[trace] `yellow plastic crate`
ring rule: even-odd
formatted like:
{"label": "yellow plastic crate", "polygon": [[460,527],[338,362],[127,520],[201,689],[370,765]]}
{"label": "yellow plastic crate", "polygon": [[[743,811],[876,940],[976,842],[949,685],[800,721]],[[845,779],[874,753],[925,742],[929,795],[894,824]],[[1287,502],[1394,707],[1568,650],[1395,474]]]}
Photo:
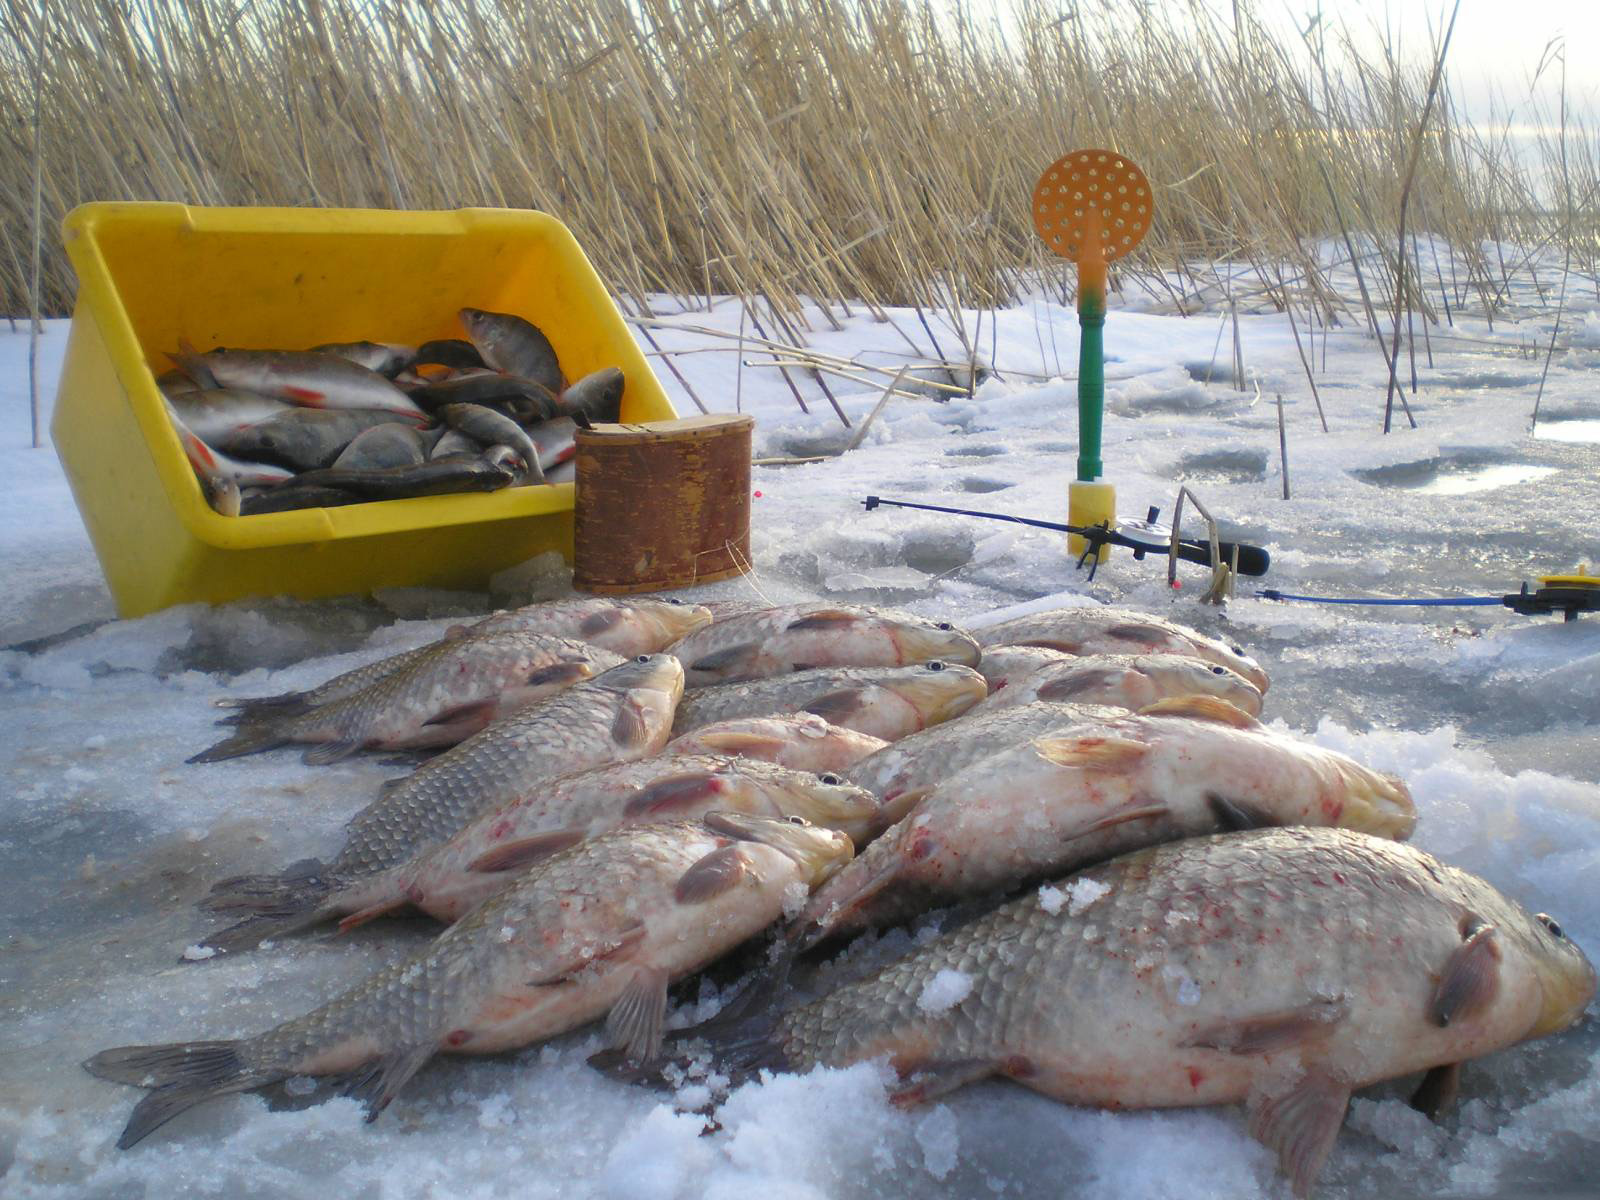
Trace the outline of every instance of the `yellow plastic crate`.
{"label": "yellow plastic crate", "polygon": [[534,211],[471,209],[444,212],[204,207],[150,203],[97,203],[79,207],[64,219],[64,241],[81,282],[52,426],[55,445],[121,616],[137,616],[178,603],[283,594],[307,598],[410,585],[481,589],[491,574],[553,548],[572,558],[573,484],[510,488],[495,493],[426,497],[228,519],[210,509],[171,427],[153,377],[182,338],[197,347],[300,348],[323,342],[368,339],[409,343],[464,335],[455,315],[462,305],[515,313],[545,330],[570,380],[610,365],[625,371],[624,422],[670,418],[674,411],[593,268],[564,224]]}

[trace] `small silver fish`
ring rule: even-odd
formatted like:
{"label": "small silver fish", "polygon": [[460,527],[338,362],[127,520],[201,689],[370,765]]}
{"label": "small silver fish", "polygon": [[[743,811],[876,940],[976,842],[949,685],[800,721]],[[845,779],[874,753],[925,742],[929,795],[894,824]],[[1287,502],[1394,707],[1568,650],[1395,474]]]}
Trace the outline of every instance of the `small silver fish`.
{"label": "small silver fish", "polygon": [[530,322],[511,314],[496,313],[472,308],[463,308],[458,315],[485,364],[505,373],[535,381],[554,393],[561,393],[566,384],[555,350],[543,332]]}
{"label": "small silver fish", "polygon": [[387,378],[332,354],[268,350],[218,350],[203,354],[181,352],[170,354],[178,366],[204,387],[222,386],[275,397],[303,407],[322,408],[377,409],[405,416],[425,424],[428,416]]}

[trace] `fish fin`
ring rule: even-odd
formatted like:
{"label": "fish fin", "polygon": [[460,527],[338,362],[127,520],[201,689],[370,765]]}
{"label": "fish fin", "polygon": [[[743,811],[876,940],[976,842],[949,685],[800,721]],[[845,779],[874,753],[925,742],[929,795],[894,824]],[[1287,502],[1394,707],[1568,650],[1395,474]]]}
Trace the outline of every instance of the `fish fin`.
{"label": "fish fin", "polygon": [[707,752],[765,760],[770,760],[785,749],[788,743],[780,737],[740,731],[727,731],[698,735],[698,740]]}
{"label": "fish fin", "polygon": [[1150,803],[1146,804],[1126,806],[1099,818],[1067,835],[1066,839],[1082,837],[1133,821],[1158,818],[1168,815],[1171,811],[1169,805],[1162,803]]}
{"label": "fish fin", "polygon": [[587,638],[597,636],[613,629],[624,619],[625,614],[619,607],[591,614],[580,623],[578,630],[580,637]]}
{"label": "fish fin", "polygon": [[525,680],[525,686],[556,686],[576,684],[592,677],[593,673],[589,665],[583,662],[564,662],[542,667],[532,672]]}
{"label": "fish fin", "polygon": [[1336,999],[1318,999],[1296,1008],[1218,1024],[1201,1031],[1180,1044],[1186,1048],[1205,1048],[1238,1055],[1269,1054],[1326,1038],[1348,1016],[1349,1006],[1345,1001]]}
{"label": "fish fin", "polygon": [[1148,753],[1149,747],[1143,743],[1123,738],[1099,736],[1066,738],[1039,738],[1032,744],[1037,753],[1056,765],[1087,770],[1116,771],[1130,768]]}
{"label": "fish fin", "polygon": [[459,705],[436,714],[424,723],[424,727],[439,727],[465,721],[484,722],[486,718],[492,717],[497,707],[497,699],[487,699]]}
{"label": "fish fin", "polygon": [[846,688],[827,693],[806,704],[801,711],[812,713],[836,725],[842,725],[863,709],[866,700],[864,688]]}
{"label": "fish fin", "polygon": [[403,1047],[377,1058],[353,1075],[342,1091],[344,1095],[362,1102],[366,1109],[366,1119],[370,1124],[387,1107],[422,1065],[437,1052],[437,1044],[403,1046]]}
{"label": "fish fin", "polygon": [[1294,1196],[1305,1199],[1315,1183],[1336,1140],[1352,1092],[1349,1085],[1321,1068],[1312,1067],[1287,1091],[1274,1095],[1256,1094],[1247,1104],[1250,1133],[1278,1156],[1281,1169],[1289,1179]]}
{"label": "fish fin", "polygon": [[666,1069],[682,1059],[677,1048],[700,1044],[708,1045],[718,1068],[739,1083],[763,1070],[784,1070],[789,1064],[774,1034],[787,995],[790,959],[780,958],[771,969],[757,976],[716,1015],[703,1023],[666,1034],[664,1039],[669,1045],[665,1054],[645,1063],[631,1058],[617,1047],[599,1052],[588,1059],[589,1066],[620,1081],[658,1087],[677,1087]]}
{"label": "fish fin", "polygon": [[180,341],[180,350],[176,352],[168,352],[168,356],[184,374],[202,389],[213,390],[220,386],[213,372],[202,355],[198,353],[185,341]]}
{"label": "fish fin", "polygon": [[274,710],[272,715],[286,715],[280,710],[293,707],[302,709],[310,707],[303,692],[290,692],[274,696],[264,697],[222,697],[213,701],[214,707],[245,710],[246,714],[257,709]]}
{"label": "fish fin", "polygon": [[721,791],[717,775],[710,771],[696,771],[661,779],[635,792],[623,805],[623,816],[630,820],[654,817],[709,801]]}
{"label": "fish fin", "polygon": [[1060,702],[1069,701],[1086,693],[1114,685],[1122,677],[1123,672],[1107,668],[1079,669],[1067,678],[1046,682],[1035,690],[1036,698],[1042,701]]}
{"label": "fish fin", "polygon": [[1249,802],[1230,799],[1214,793],[1207,793],[1206,803],[1223,832],[1237,832],[1274,826],[1280,824],[1259,807]]}
{"label": "fish fin", "polygon": [[821,630],[835,630],[860,622],[861,618],[860,614],[839,610],[821,610],[804,615],[785,627],[785,632],[795,632]]}
{"label": "fish fin", "polygon": [[746,643],[724,648],[704,656],[687,665],[687,669],[691,671],[714,674],[737,673],[738,669],[750,665],[751,661],[761,653],[761,646],[756,643]]}
{"label": "fish fin", "polygon": [[1425,1075],[1409,1099],[1410,1106],[1435,1121],[1454,1107],[1459,1094],[1461,1065],[1460,1061],[1432,1067]]}
{"label": "fish fin", "polygon": [[1220,697],[1205,695],[1186,695],[1159,700],[1138,710],[1139,716],[1169,716],[1216,722],[1242,729],[1260,728],[1260,722],[1248,713]]}
{"label": "fish fin", "polygon": [[216,762],[269,750],[288,744],[292,739],[284,733],[279,724],[263,722],[259,724],[242,725],[237,733],[186,760],[189,764]]}
{"label": "fish fin", "polygon": [[750,858],[739,845],[728,845],[706,854],[687,870],[679,880],[674,891],[675,898],[680,904],[689,905],[702,903],[724,893],[738,885],[750,870]]}
{"label": "fish fin", "polygon": [[963,1059],[919,1063],[905,1075],[900,1085],[889,1093],[888,1100],[897,1107],[911,1107],[931,1101],[967,1085],[1000,1073],[1002,1065],[990,1059]]}
{"label": "fish fin", "polygon": [[557,830],[505,843],[477,857],[467,865],[466,870],[475,873],[497,873],[518,870],[573,846],[584,840],[584,833],[579,830]]}
{"label": "fish fin", "polygon": [[379,796],[384,795],[398,787],[409,780],[412,777],[408,775],[401,775],[382,780],[378,786]]}
{"label": "fish fin", "polygon": [[1435,1024],[1444,1028],[1461,1019],[1471,1019],[1490,1005],[1498,992],[1501,954],[1495,927],[1470,914],[1462,923],[1463,942],[1451,955],[1442,972],[1429,1003],[1428,1017]]}
{"label": "fish fin", "polygon": [[328,915],[320,906],[291,914],[257,914],[213,932],[197,943],[201,949],[225,953],[233,953],[254,948],[283,934],[293,933],[318,923]]}
{"label": "fish fin", "polygon": [[346,916],[338,922],[337,931],[342,934],[349,932],[378,918],[406,907],[411,901],[404,896],[385,900]]}
{"label": "fish fin", "polygon": [[206,898],[199,903],[201,910],[215,913],[232,912],[260,912],[271,911],[313,895],[319,900],[334,886],[323,863],[316,859],[304,859],[291,864],[278,874],[234,876],[215,883]]}
{"label": "fish fin", "polygon": [[670,976],[665,969],[640,965],[633,967],[631,976],[622,993],[609,1012],[606,1022],[606,1035],[611,1045],[622,1052],[632,1062],[643,1062],[657,1056],[660,1051],[667,999],[667,988]]}
{"label": "fish fin", "polygon": [[360,749],[362,744],[359,740],[345,739],[324,743],[309,749],[302,754],[302,761],[308,765],[330,765],[344,760]]}
{"label": "fish fin", "polygon": [[624,702],[620,707],[614,720],[611,730],[612,739],[617,746],[626,749],[636,749],[642,747],[647,743],[649,735],[645,720],[636,705],[631,702]]}
{"label": "fish fin", "polygon": [[107,1080],[153,1089],[136,1106],[117,1142],[118,1149],[128,1149],[161,1125],[191,1107],[213,1097],[249,1089],[286,1077],[287,1072],[264,1072],[248,1067],[241,1058],[239,1041],[204,1041],[189,1043],[120,1047],[103,1051],[82,1064],[90,1073]]}

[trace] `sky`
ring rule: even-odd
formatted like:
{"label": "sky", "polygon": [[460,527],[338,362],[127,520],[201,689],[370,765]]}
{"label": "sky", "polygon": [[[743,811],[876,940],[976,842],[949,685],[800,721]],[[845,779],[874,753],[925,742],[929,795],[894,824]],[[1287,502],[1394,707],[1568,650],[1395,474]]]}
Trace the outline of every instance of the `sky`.
{"label": "sky", "polygon": [[[1569,108],[1600,115],[1600,4],[1592,0],[1462,0],[1446,65],[1457,96],[1473,120],[1487,119],[1491,94],[1497,93],[1499,114],[1504,119],[1509,105],[1513,122],[1526,117],[1529,88],[1552,43],[1565,48]],[[1445,0],[1329,0],[1321,6],[1326,18],[1342,20],[1353,30],[1392,28],[1406,53],[1424,60],[1430,53],[1434,34],[1445,26],[1451,5]],[[1303,28],[1319,6],[1314,0],[1266,0],[1258,9],[1264,18]],[[1553,113],[1559,94],[1559,65],[1550,66],[1539,83]]]}

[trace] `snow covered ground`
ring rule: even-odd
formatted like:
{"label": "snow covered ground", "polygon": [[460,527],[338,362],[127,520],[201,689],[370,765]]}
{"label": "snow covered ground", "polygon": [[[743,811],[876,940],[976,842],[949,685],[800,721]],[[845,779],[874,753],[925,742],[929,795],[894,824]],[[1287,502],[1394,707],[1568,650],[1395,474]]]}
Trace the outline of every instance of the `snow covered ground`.
{"label": "snow covered ground", "polygon": [[[368,759],[312,770],[288,752],[199,767],[182,761],[213,740],[213,697],[280,692],[426,639],[455,616],[489,607],[488,596],[403,592],[312,605],[278,600],[175,610],[54,641],[49,636],[113,615],[54,454],[27,448],[25,335],[0,335],[0,456],[12,501],[0,511],[0,645],[32,644],[0,655],[0,879],[0,1192],[9,1197],[256,1196],[449,1197],[1216,1196],[1288,1195],[1236,1109],[1114,1114],[1069,1109],[1008,1085],[977,1086],[923,1112],[891,1112],[873,1066],[747,1085],[722,1106],[718,1134],[656,1095],[610,1083],[583,1065],[598,1041],[585,1033],[496,1061],[435,1061],[372,1127],[348,1100],[312,1104],[299,1086],[202,1105],[127,1154],[112,1145],[138,1092],[92,1079],[76,1064],[104,1046],[249,1034],[308,1009],[427,937],[426,923],[380,922],[344,939],[305,939],[230,959],[185,965],[177,954],[210,927],[192,905],[215,878],[334,850],[342,824],[395,769]],[[859,449],[822,464],[756,468],[752,577],[698,589],[701,595],[886,602],[959,620],[1054,592],[1136,606],[1227,635],[1250,648],[1274,676],[1266,717],[1408,779],[1422,814],[1416,842],[1557,918],[1595,960],[1600,950],[1600,619],[1523,618],[1502,609],[1372,609],[1282,604],[1254,598],[1251,579],[1223,612],[1199,604],[1206,572],[1186,566],[1175,594],[1158,565],[1119,552],[1087,583],[1052,532],[859,504],[868,494],[1062,520],[1076,453],[1075,315],[1043,298],[982,319],[980,354],[999,371],[969,399],[891,399]],[[1376,344],[1354,324],[1313,345],[1330,433],[1322,433],[1288,322],[1274,312],[1240,312],[1245,388],[1230,386],[1230,331],[1218,310],[1183,319],[1130,295],[1109,318],[1105,462],[1125,516],[1171,503],[1185,481],[1234,535],[1272,550],[1271,587],[1315,595],[1477,595],[1514,591],[1523,579],[1600,561],[1600,447],[1594,382],[1600,362],[1600,303],[1573,292],[1544,392],[1539,438],[1527,434],[1549,321],[1463,317],[1433,334],[1433,368],[1419,347],[1418,429],[1380,434],[1385,372]],[[1327,1196],[1588,1192],[1600,1178],[1600,1022],[1592,1012],[1576,1031],[1472,1065],[1459,1110],[1435,1127],[1384,1088],[1357,1099],[1319,1194]],[[756,413],[758,454],[797,457],[837,450],[848,437],[813,380],[795,372],[808,417],[772,367],[744,367],[734,344],[683,328],[654,334],[707,406]],[[815,334],[812,346],[893,370],[929,338],[914,312],[894,311],[892,324],[835,312],[844,328]],[[1284,394],[1292,500],[1282,499],[1274,393]],[[727,301],[674,321],[737,331],[740,310]],[[830,381],[855,419],[877,404],[878,387]],[[66,332],[55,322],[42,341],[50,396]],[[681,412],[694,405],[664,369]],[[960,340],[934,321],[945,353]]]}

